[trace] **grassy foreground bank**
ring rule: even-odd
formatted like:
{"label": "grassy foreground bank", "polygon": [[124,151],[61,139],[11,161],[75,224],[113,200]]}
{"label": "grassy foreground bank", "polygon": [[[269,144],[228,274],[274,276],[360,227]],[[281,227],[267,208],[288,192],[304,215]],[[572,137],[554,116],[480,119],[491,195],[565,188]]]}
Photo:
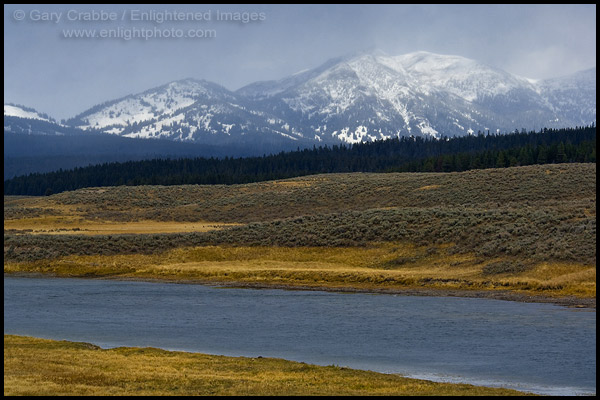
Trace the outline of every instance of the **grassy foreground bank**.
{"label": "grassy foreground bank", "polygon": [[438,383],[336,366],[318,366],[272,358],[252,358],[215,356],[195,353],[175,352],[152,348],[126,348],[102,349],[90,344],[4,335],[4,395],[227,395],[458,395],[497,396],[525,394],[514,390],[482,387],[465,384]]}

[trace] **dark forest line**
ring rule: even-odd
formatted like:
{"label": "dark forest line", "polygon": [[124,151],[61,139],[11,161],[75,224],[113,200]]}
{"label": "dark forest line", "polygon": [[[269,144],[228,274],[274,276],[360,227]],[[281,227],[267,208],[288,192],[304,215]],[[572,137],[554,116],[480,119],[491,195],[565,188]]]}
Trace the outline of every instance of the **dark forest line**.
{"label": "dark forest line", "polygon": [[115,162],[47,173],[35,173],[6,180],[4,186],[4,195],[45,195],[87,187],[135,185],[226,184],[240,184],[324,173],[365,172],[447,172],[553,163],[596,162],[596,126],[592,126],[558,129],[543,129],[537,132],[516,131],[508,134],[479,134],[453,138],[444,137],[440,139],[406,137],[352,145],[323,146],[259,157],[233,158],[203,158],[157,159],[139,161]]}

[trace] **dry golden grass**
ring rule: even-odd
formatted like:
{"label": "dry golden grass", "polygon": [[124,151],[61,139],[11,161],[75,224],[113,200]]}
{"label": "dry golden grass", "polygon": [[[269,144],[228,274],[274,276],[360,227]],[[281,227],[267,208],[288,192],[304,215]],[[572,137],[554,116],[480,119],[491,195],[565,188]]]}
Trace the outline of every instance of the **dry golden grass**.
{"label": "dry golden grass", "polygon": [[405,378],[398,375],[377,373],[334,366],[318,366],[272,358],[251,358],[216,356],[194,353],[174,352],[151,348],[129,348],[101,349],[91,344],[49,340],[9,335],[4,335],[4,395],[46,396],[89,395],[251,395],[255,396],[294,395],[496,395],[525,395],[510,389],[480,387],[464,384],[435,383],[429,381]]}
{"label": "dry golden grass", "polygon": [[202,222],[146,221],[125,222],[86,220],[80,217],[72,216],[60,216],[45,216],[41,217],[4,220],[4,230],[27,231],[28,234],[83,234],[87,235],[110,234],[140,234],[163,233],[204,232],[240,224],[228,223]]}
{"label": "dry golden grass", "polygon": [[101,256],[70,256],[52,260],[4,264],[4,273],[26,272],[49,273],[57,276],[74,277],[115,277],[135,279],[157,279],[174,281],[221,282],[250,284],[331,288],[351,288],[364,290],[385,289],[502,290],[550,297],[576,296],[582,298],[594,298],[596,293],[595,266],[560,263],[543,263],[521,272],[489,275],[484,273],[485,266],[498,259],[483,261],[470,254],[448,254],[447,249],[451,245],[441,246],[434,251],[410,244],[382,243],[365,247],[335,248],[313,247],[245,247],[211,246],[175,249],[159,254],[144,255],[140,254]]}
{"label": "dry golden grass", "polygon": [[414,190],[428,190],[437,189],[441,187],[440,185],[426,185]]}

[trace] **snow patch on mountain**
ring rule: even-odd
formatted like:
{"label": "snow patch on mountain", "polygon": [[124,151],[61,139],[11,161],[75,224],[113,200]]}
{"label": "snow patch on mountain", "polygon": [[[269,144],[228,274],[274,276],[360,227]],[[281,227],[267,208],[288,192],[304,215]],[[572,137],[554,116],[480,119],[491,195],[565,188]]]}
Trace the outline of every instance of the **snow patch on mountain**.
{"label": "snow patch on mountain", "polygon": [[4,104],[4,116],[32,119],[40,120],[50,122],[55,122],[53,119],[44,114],[42,114],[31,108],[23,106],[11,104]]}
{"label": "snow patch on mountain", "polygon": [[129,96],[111,103],[95,112],[88,113],[78,118],[84,123],[79,125],[81,129],[116,127],[109,130],[120,134],[123,130],[118,131],[118,127],[124,127],[164,118],[166,119],[155,129],[151,131],[146,127],[144,135],[141,131],[138,135],[130,134],[123,135],[130,137],[144,137],[160,131],[160,127],[176,120],[171,119],[175,113],[195,103],[198,96],[208,92],[201,82],[191,79],[180,81],[172,82],[157,90],[151,90],[136,96]]}

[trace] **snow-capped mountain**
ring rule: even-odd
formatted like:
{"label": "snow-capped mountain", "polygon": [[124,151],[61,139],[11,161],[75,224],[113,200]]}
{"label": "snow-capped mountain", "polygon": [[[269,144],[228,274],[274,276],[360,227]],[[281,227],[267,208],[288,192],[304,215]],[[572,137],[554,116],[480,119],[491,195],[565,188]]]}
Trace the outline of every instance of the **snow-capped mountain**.
{"label": "snow-capped mountain", "polygon": [[233,92],[217,84],[202,80],[185,79],[99,105],[67,121],[68,125],[86,130],[95,129],[125,137],[160,138],[211,144],[245,143],[295,143],[302,145],[317,143],[352,143],[404,136],[460,136],[480,131],[511,132],[517,129],[538,130],[544,127],[565,127],[590,124],[596,120],[596,95],[595,68],[565,77],[541,81],[522,78],[477,61],[458,56],[418,52],[392,57],[379,51],[332,59],[314,69],[303,71],[279,80],[253,83]]}
{"label": "snow-capped mountain", "polygon": [[[550,85],[547,81],[535,82],[463,57],[420,52],[397,56],[388,56],[378,51],[340,59],[321,68],[278,81],[254,83],[237,92],[257,101],[264,112],[275,112],[309,136],[313,133],[322,140],[334,138],[346,142],[355,142],[406,135],[459,136],[479,131],[507,132],[522,128],[531,129],[588,124],[595,120],[595,72],[568,77],[573,80],[570,86],[578,88],[569,91],[568,110],[560,101],[565,101],[560,82]],[[583,87],[592,95],[579,96],[578,91]],[[594,110],[580,115],[580,109]]]}
{"label": "snow-capped mountain", "polygon": [[9,104],[4,104],[4,117],[15,117],[29,119],[33,119],[45,121],[50,122],[56,122],[52,118],[45,114],[39,112],[32,108],[26,107],[21,105]]}
{"label": "snow-capped mountain", "polygon": [[235,143],[249,135],[249,140],[298,140],[302,136],[275,125],[279,120],[256,109],[244,98],[216,84],[204,80],[187,79],[177,81],[149,90],[137,95],[132,95],[97,106],[66,122],[82,129],[97,129],[127,137],[144,138],[164,138],[183,141],[203,142],[212,144]]}

